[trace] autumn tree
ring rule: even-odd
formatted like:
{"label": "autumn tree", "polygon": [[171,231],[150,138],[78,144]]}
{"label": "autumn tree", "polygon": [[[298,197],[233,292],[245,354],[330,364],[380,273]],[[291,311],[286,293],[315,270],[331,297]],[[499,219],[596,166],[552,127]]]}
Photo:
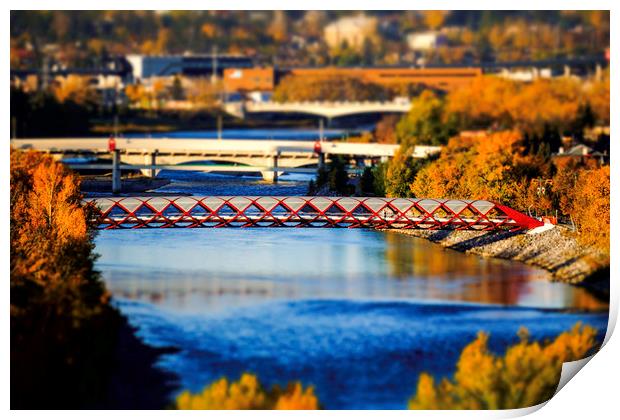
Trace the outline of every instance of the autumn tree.
{"label": "autumn tree", "polygon": [[281,43],[287,40],[288,36],[288,20],[286,15],[284,11],[280,10],[277,10],[273,12],[274,14],[273,19],[271,24],[268,28],[268,33],[277,43]]}
{"label": "autumn tree", "polygon": [[593,123],[592,118],[584,118],[584,112],[591,108],[599,121],[608,121],[609,89],[605,82],[590,84],[584,84],[571,78],[537,79],[530,83],[520,83],[493,76],[482,76],[473,81],[470,85],[450,93],[447,97],[443,118],[454,121],[461,130],[486,128],[501,129],[517,129],[526,134],[541,137],[552,131],[559,133],[578,134],[586,127]]}
{"label": "autumn tree", "polygon": [[109,304],[109,296],[94,268],[93,233],[89,209],[82,204],[78,178],[63,165],[40,153],[11,150],[10,207],[11,369],[11,406],[29,408],[80,407],[100,401],[105,392],[107,373],[113,360],[115,337],[121,321],[120,315]]}
{"label": "autumn tree", "polygon": [[609,125],[610,121],[610,83],[609,70],[606,70],[604,77],[600,80],[596,80],[592,81],[586,85],[585,92],[590,106],[598,124],[605,125]]}
{"label": "autumn tree", "polygon": [[269,390],[264,387],[255,375],[244,373],[237,382],[229,382],[225,377],[205,387],[201,392],[194,394],[187,391],[182,392],[176,399],[176,408],[184,410],[225,410],[229,409],[236,410],[261,409],[290,410],[315,410],[320,408],[312,387],[305,388],[298,382],[290,383],[283,389],[276,385]]}
{"label": "autumn tree", "polygon": [[547,401],[554,395],[559,382],[563,363],[578,360],[590,355],[596,348],[596,330],[589,326],[577,323],[572,329],[559,335],[553,342],[545,343],[530,341],[528,331],[524,328],[519,331],[520,342],[507,349],[503,356],[494,355],[488,348],[489,335],[481,332],[475,340],[464,348],[457,363],[454,379],[443,378],[437,385],[431,375],[424,373],[420,375],[415,396],[409,402],[409,409],[473,409],[482,410],[513,409],[530,407]]}
{"label": "autumn tree", "polygon": [[507,131],[489,134],[473,135],[464,135],[452,138],[442,151],[439,158],[421,169],[410,186],[411,190],[416,197],[475,199],[487,199],[514,205],[521,203],[520,198],[528,188],[528,179],[542,175],[547,169],[538,158],[527,153],[523,137],[518,131]]}
{"label": "autumn tree", "polygon": [[429,29],[435,30],[441,27],[444,23],[445,19],[449,12],[442,10],[428,10],[423,12],[424,22]]}
{"label": "autumn tree", "polygon": [[[560,171],[555,178],[560,199],[562,213],[572,216],[580,232],[579,238],[585,245],[592,245],[609,255],[610,249],[610,169],[608,165],[593,169],[582,169],[575,171]],[[562,176],[566,181],[560,182]]]}
{"label": "autumn tree", "polygon": [[54,94],[59,102],[63,103],[67,101],[71,101],[81,105],[90,105],[96,101],[96,93],[89,83],[89,79],[85,77],[74,75],[69,75],[65,78],[59,79],[58,84],[53,89]]}
{"label": "autumn tree", "polygon": [[396,126],[399,120],[399,117],[392,115],[385,115],[379,121],[376,125],[374,132],[374,139],[379,143],[394,144],[398,142],[397,134],[396,130]]}
{"label": "autumn tree", "polygon": [[390,93],[388,89],[382,86],[372,83],[363,81],[356,77],[334,75],[332,76],[287,76],[279,83],[274,92],[273,96],[273,100],[279,102],[310,101],[362,101],[367,100],[378,101],[390,99]]}
{"label": "autumn tree", "polygon": [[206,78],[199,78],[192,81],[185,90],[187,100],[193,103],[196,107],[203,108],[210,108],[214,107],[219,99],[220,92],[223,90],[220,84],[214,84]]}

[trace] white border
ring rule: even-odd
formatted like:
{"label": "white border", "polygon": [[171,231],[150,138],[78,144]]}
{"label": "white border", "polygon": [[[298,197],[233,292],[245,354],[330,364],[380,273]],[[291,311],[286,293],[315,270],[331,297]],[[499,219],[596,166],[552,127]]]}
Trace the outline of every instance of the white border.
{"label": "white border", "polygon": [[[358,419],[382,417],[397,418],[491,418],[512,417],[536,411],[531,418],[544,419],[560,418],[564,419],[609,418],[618,412],[617,384],[619,371],[620,343],[617,337],[609,339],[617,320],[619,292],[615,279],[612,283],[611,319],[604,349],[596,355],[576,380],[570,382],[541,410],[535,411],[546,404],[531,409],[497,412],[445,412],[374,411],[280,412],[148,412],[148,417],[161,418],[172,416],[187,418],[253,418],[278,417],[283,418],[346,417]],[[614,10],[612,1],[593,0],[586,2],[548,0],[544,2],[528,0],[506,2],[471,0],[467,2],[448,0],[440,2],[400,1],[386,0],[380,1],[358,0],[334,1],[316,0],[310,3],[298,1],[280,2],[269,0],[258,3],[249,1],[231,0],[225,2],[173,1],[151,0],[129,1],[109,0],[92,4],[94,9],[188,9],[201,10],[210,7],[216,9],[299,9],[370,10],[379,6],[383,9],[431,9],[439,7],[446,9],[473,9],[512,10],[518,7],[525,10],[548,9],[612,9],[611,20],[612,56],[617,57],[617,32],[619,7]],[[2,291],[6,303],[3,323],[5,342],[0,348],[6,368],[1,393],[5,407],[9,409],[9,310],[10,300],[8,284],[9,270],[8,217],[9,171],[8,137],[7,139],[2,164],[3,175],[0,179],[0,189],[4,198],[0,203],[5,219],[2,229],[4,239],[1,265],[4,269],[6,283]],[[3,33],[5,65],[2,70],[4,75],[6,96],[2,104],[5,118],[0,119],[4,134],[9,137],[9,108],[8,81],[9,77],[8,48],[10,17],[7,10],[6,25],[0,29]],[[41,412],[10,412],[16,418],[44,417],[50,419],[84,418],[83,417],[107,419],[111,414],[106,412],[76,412],[62,411],[42,413]],[[87,4],[75,0],[49,2],[24,0],[14,5],[22,9],[84,9]],[[611,272],[616,273],[618,252],[618,204],[617,195],[612,195],[612,259]],[[618,116],[613,110],[617,109],[617,93],[611,97],[612,125],[618,126]],[[618,163],[611,167],[613,192],[618,181]],[[121,418],[135,418],[137,413],[120,411],[111,415]],[[618,72],[612,72],[612,86],[618,86]],[[612,156],[616,147],[612,146]]]}

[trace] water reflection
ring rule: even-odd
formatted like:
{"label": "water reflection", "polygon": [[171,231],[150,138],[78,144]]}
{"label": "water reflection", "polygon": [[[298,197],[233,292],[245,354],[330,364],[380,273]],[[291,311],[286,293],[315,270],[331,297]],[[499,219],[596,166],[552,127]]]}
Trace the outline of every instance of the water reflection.
{"label": "water reflection", "polygon": [[560,283],[551,283],[549,273],[515,262],[496,259],[487,259],[439,247],[435,245],[429,246],[428,241],[416,239],[393,232],[385,232],[386,247],[385,258],[389,265],[391,276],[401,279],[422,278],[428,279],[419,293],[427,299],[444,299],[484,303],[497,303],[509,305],[597,310],[608,308],[608,303],[601,300],[586,290]]}
{"label": "water reflection", "polygon": [[608,306],[585,290],[547,281],[547,272],[513,262],[481,258],[444,249],[427,241],[397,234],[362,230],[304,229],[268,229],[163,229],[102,232],[97,241],[97,250],[101,255],[98,266],[114,296],[154,303],[182,312],[199,313],[255,304],[271,300],[306,299],[355,299],[471,302],[547,308],[603,309]]}
{"label": "water reflection", "polygon": [[545,272],[517,263],[484,259],[447,250],[423,240],[391,233],[342,229],[151,229],[104,231],[97,237],[97,251],[101,256],[97,264],[122,313],[126,315],[142,340],[153,346],[173,346],[181,351],[162,356],[157,364],[179,378],[178,390],[198,391],[221,376],[236,378],[244,371],[255,372],[267,386],[295,380],[314,386],[321,402],[329,409],[404,408],[422,371],[439,376],[451,375],[462,348],[481,330],[491,333],[490,348],[498,353],[517,340],[518,327],[526,326],[537,340],[550,339],[580,321],[596,327],[602,340],[607,322],[607,312],[587,313],[530,308],[591,308],[601,304],[583,290],[546,281]]}

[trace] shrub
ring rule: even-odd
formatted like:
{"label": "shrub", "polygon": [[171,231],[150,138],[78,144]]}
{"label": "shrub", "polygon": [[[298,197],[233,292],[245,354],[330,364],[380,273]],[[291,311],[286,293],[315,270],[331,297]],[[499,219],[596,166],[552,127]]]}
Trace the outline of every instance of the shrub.
{"label": "shrub", "polygon": [[409,402],[409,409],[502,409],[523,408],[539,404],[548,400],[553,396],[560,379],[562,363],[577,360],[587,356],[595,347],[595,329],[589,326],[582,326],[578,323],[570,331],[562,333],[551,343],[530,342],[527,330],[522,328],[519,333],[520,342],[508,348],[504,357],[495,355],[488,350],[488,334],[479,333],[477,338],[464,348],[457,363],[457,369],[453,380],[444,379],[436,385],[432,376],[423,372],[419,379],[416,394]]}
{"label": "shrub", "polygon": [[244,373],[237,382],[229,382],[225,377],[204,388],[201,392],[194,394],[187,391],[182,392],[177,398],[176,405],[178,409],[218,410],[227,409],[239,410],[256,409],[301,410],[315,410],[319,408],[319,404],[312,387],[305,388],[299,383],[289,383],[285,390],[276,385],[270,390],[266,390],[255,375]]}

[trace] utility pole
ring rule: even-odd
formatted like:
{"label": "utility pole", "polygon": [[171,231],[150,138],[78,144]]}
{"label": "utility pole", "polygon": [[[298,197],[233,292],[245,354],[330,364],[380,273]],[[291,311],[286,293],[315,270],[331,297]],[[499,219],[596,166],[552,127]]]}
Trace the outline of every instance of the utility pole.
{"label": "utility pole", "polygon": [[49,85],[50,69],[49,58],[45,55],[42,62],[42,67],[40,85],[40,89],[46,91]]}
{"label": "utility pole", "polygon": [[218,140],[222,140],[222,126],[223,121],[222,114],[220,110],[218,110],[217,113],[217,136]]}
{"label": "utility pole", "polygon": [[217,76],[217,68],[218,64],[217,55],[217,45],[213,45],[212,48],[212,74],[211,81],[214,86],[216,84]]}

